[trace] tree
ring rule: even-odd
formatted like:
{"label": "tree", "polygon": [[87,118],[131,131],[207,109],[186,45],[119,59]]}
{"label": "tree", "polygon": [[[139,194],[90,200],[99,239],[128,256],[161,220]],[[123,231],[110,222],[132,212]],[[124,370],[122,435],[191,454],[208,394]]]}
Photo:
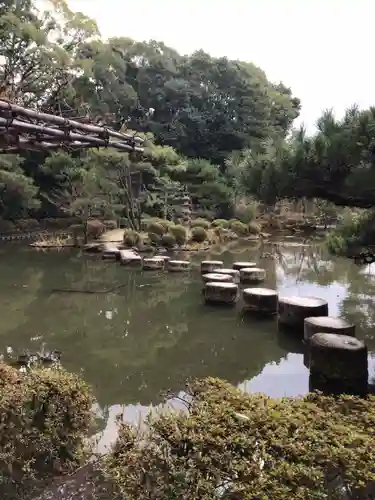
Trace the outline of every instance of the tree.
{"label": "tree", "polygon": [[[86,44],[81,52],[81,59],[88,58],[91,74],[84,75],[75,83],[94,107],[111,116],[112,124],[122,124],[128,118],[127,124],[131,128],[153,133],[157,143],[172,146],[186,157],[202,157],[222,166],[226,156],[233,151],[255,144],[268,137],[280,136],[284,138],[293,120],[299,114],[299,100],[292,97],[291,91],[281,84],[273,85],[267,79],[263,71],[249,63],[221,58],[213,58],[201,50],[185,58],[163,43],[154,41],[139,43],[127,38],[114,38],[107,43],[97,42]],[[146,111],[150,109],[155,110],[151,116]]]}
{"label": "tree", "polygon": [[24,176],[21,166],[23,161],[19,156],[13,155],[0,155],[0,219],[11,220],[15,220],[29,215],[31,211],[37,209],[39,205],[39,201],[37,198],[38,188],[29,177]]}
{"label": "tree", "polygon": [[72,82],[78,73],[83,70],[83,66],[77,57],[78,49],[84,41],[99,34],[95,22],[80,13],[74,13],[69,9],[65,0],[50,0],[51,10],[41,12],[32,0],[8,0],[0,9],[0,55],[4,59],[0,68],[1,81],[1,94],[11,100],[25,106],[56,110],[64,96],[68,96],[73,91]]}
{"label": "tree", "polygon": [[[318,121],[318,133],[312,137],[307,137],[304,129],[297,130],[290,139],[281,144],[274,143],[271,154],[267,157],[263,171],[274,167],[279,173],[278,196],[288,198],[320,198],[339,205],[363,208],[370,208],[375,206],[375,191],[373,187],[375,180],[375,107],[360,112],[356,106],[347,110],[343,120],[336,120],[331,111],[326,111]],[[260,160],[264,159],[262,151],[249,168],[249,177],[256,176],[259,169]],[[250,191],[255,192],[259,183],[255,182],[250,187]]]}

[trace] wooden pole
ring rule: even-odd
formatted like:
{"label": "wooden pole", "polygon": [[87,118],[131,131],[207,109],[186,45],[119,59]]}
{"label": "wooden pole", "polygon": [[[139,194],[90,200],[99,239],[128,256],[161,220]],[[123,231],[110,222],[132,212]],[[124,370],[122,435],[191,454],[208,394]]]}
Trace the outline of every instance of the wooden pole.
{"label": "wooden pole", "polygon": [[44,113],[40,113],[8,102],[0,99],[0,117],[10,113],[14,116],[19,115],[28,119],[32,119],[57,125],[66,129],[67,128],[93,134],[101,134],[107,132],[109,136],[124,141],[132,141],[139,145],[143,143],[144,139],[140,137],[122,133],[100,126],[85,124],[72,120],[67,119],[57,116]]}

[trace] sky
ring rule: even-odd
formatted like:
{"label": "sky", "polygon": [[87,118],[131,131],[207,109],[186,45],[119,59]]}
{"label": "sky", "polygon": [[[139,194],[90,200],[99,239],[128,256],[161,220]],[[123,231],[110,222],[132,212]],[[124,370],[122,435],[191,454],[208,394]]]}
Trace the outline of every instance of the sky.
{"label": "sky", "polygon": [[269,80],[283,83],[291,88],[295,96],[301,98],[302,110],[299,122],[303,122],[309,132],[314,132],[316,120],[323,110],[333,108],[338,117],[342,116],[346,108],[356,103],[362,108],[375,105],[375,68],[372,61],[373,29],[375,18],[375,0],[369,0],[174,0],[132,0],[68,0],[69,6],[88,15],[97,21],[103,37],[122,36],[142,41],[151,39],[162,41],[185,55],[201,48],[213,56],[220,56],[252,62],[265,71]]}

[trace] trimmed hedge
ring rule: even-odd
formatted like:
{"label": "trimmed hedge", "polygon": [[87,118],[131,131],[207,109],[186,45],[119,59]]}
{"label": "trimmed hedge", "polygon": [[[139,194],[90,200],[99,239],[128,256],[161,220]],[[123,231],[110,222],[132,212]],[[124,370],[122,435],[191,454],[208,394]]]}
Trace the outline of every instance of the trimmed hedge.
{"label": "trimmed hedge", "polygon": [[202,227],[194,227],[191,231],[191,241],[195,242],[200,243],[204,242],[207,238],[208,236],[206,230]]}

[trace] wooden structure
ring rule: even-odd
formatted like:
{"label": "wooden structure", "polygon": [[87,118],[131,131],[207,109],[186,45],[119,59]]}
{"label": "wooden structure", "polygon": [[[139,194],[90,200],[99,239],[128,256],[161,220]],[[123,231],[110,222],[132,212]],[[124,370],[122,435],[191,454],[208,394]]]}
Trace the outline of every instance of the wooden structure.
{"label": "wooden structure", "polygon": [[39,112],[19,106],[5,100],[0,99],[0,153],[4,154],[17,153],[24,151],[51,151],[60,149],[75,150],[80,150],[95,147],[110,147],[121,151],[143,153],[143,139],[134,135],[117,132],[104,126],[94,125],[68,119],[62,117]]}

